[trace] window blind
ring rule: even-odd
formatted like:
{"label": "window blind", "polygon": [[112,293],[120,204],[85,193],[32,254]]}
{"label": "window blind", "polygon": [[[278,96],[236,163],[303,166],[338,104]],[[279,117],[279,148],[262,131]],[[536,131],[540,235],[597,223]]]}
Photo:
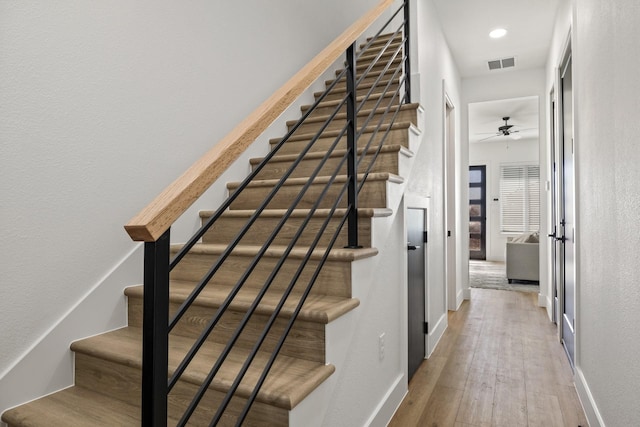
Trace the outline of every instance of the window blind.
{"label": "window blind", "polygon": [[501,232],[530,232],[539,230],[540,204],[540,177],[538,165],[518,164],[500,165],[500,222]]}

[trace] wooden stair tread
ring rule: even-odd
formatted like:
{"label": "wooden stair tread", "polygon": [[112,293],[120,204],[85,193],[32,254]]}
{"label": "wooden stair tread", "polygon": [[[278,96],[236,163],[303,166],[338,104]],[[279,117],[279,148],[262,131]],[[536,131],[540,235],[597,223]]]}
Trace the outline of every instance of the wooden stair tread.
{"label": "wooden stair tread", "polygon": [[[362,82],[358,87],[358,92],[362,92],[366,89],[371,89],[375,85],[379,87],[384,88],[392,79],[385,77],[378,82]],[[342,84],[343,85],[338,85],[333,88],[330,93],[332,94],[345,93],[346,96],[346,85]],[[321,96],[325,91],[318,91],[314,93],[314,97],[317,98]],[[399,83],[400,78],[395,78],[392,83]],[[332,79],[327,86],[334,82]]]}
{"label": "wooden stair tread", "polygon": [[[257,396],[258,401],[289,410],[293,408],[312,391],[335,371],[335,366],[279,355]],[[142,359],[141,328],[126,327],[110,332],[75,342],[70,346],[73,351],[127,366],[141,369]],[[209,372],[214,362],[224,349],[224,345],[207,340],[181,377],[181,381],[186,381],[196,385],[201,384]],[[223,392],[229,389],[250,351],[236,346],[229,354],[227,359],[209,387]],[[262,367],[271,354],[263,352],[259,352],[235,394],[246,398],[251,394],[253,387],[262,371]],[[169,375],[173,372],[193,343],[192,339],[171,334],[169,344]]]}
{"label": "wooden stair tread", "polygon": [[[328,120],[331,115],[327,114],[328,115],[321,115],[310,117],[306,119],[305,123],[322,123]],[[419,103],[400,104],[400,111],[415,109],[419,107]],[[362,110],[358,113],[358,117],[366,117],[374,111],[371,108],[366,110]],[[334,117],[334,121],[347,118],[347,113],[339,113]],[[291,120],[286,122],[287,126],[291,126],[295,125],[299,121],[295,120]],[[377,110],[376,114],[381,114],[381,112]]]}
{"label": "wooden stair tread", "polygon": [[[330,250],[327,260],[349,262],[375,256],[379,251],[375,248],[361,248],[357,249],[339,248],[334,248]],[[219,255],[229,246],[225,244],[203,243],[197,243],[189,252],[190,254],[213,255]],[[253,257],[260,251],[261,246],[257,245],[237,245],[232,252],[233,256]],[[281,257],[286,250],[286,246],[278,245],[271,245],[262,256],[267,257]],[[302,247],[294,247],[286,257],[296,259],[303,259],[307,254],[308,248]],[[310,260],[320,260],[324,255],[326,248],[317,248],[311,253]],[[171,244],[171,251],[174,253],[181,249],[183,245],[179,244]]]}
{"label": "wooden stair tread", "polygon": [[[2,415],[2,420],[13,427],[25,427],[46,425],[51,426],[77,427],[82,426],[102,426],[106,427],[119,426],[140,426],[140,407],[136,405],[131,405],[81,387],[74,386],[28,403],[7,411]],[[172,425],[178,420],[171,420]]]}
{"label": "wooden stair tread", "polygon": [[[394,183],[400,183],[405,182],[403,178],[394,174],[383,172],[377,173],[370,173],[367,178],[367,181],[382,181],[387,180]],[[278,184],[280,180],[278,179],[268,179],[264,180],[256,180],[248,184],[248,187],[272,187]],[[283,183],[282,186],[293,185],[302,185],[307,183],[309,179],[307,178],[290,178]],[[314,179],[314,184],[325,184],[329,182],[330,178],[329,176],[319,176]],[[347,175],[340,175],[335,178],[334,183],[343,183],[347,181]],[[232,190],[240,186],[241,182],[231,182],[226,185],[229,190]],[[358,181],[360,182],[364,178],[364,174],[358,174]]]}
{"label": "wooden stair tread", "polygon": [[[402,64],[402,59],[399,53],[390,63],[384,56],[371,66],[367,63],[359,63],[356,65],[357,79],[361,83],[362,80],[383,74],[390,77],[391,75],[395,74],[396,69]],[[343,71],[341,70],[336,70],[335,75],[337,78]]]}
{"label": "wooden stair tread", "polygon": [[[345,298],[333,296],[312,294],[308,296],[298,316],[300,320],[326,324],[334,320],[355,308],[359,305],[359,300],[352,298]],[[213,286],[207,286],[194,301],[194,305],[216,308],[220,306],[233,288],[233,284],[217,284]],[[245,312],[250,308],[259,290],[245,285],[235,297],[229,306],[229,310]],[[189,281],[172,280],[170,284],[170,302],[182,304],[194,288],[197,283]],[[257,314],[271,315],[280,301],[281,292],[271,293],[267,292],[256,309]],[[294,311],[299,300],[299,293],[294,293],[288,298],[283,307],[280,316],[286,318],[290,318]],[[143,298],[143,286],[139,286],[125,288],[125,294],[129,297]]]}
{"label": "wooden stair tread", "polygon": [[[361,62],[373,59],[379,54],[380,50],[379,48],[374,50],[375,49],[359,50],[363,53],[358,59],[357,57],[357,62]],[[393,54],[398,47],[402,44],[399,40],[394,41],[387,46],[385,52],[382,56],[387,55],[389,56]],[[401,50],[398,55],[402,54]]]}
{"label": "wooden stair tread", "polygon": [[[286,142],[303,141],[310,140],[317,135],[314,133],[302,133],[298,134],[296,133],[289,138]],[[390,126],[392,130],[409,129],[413,125],[409,120],[404,122],[397,122]],[[322,138],[334,138],[340,135],[343,132],[340,130],[327,130],[322,134]],[[360,130],[362,135],[375,132],[377,126],[372,125]],[[283,138],[273,138],[269,140],[271,144],[278,144]],[[384,124],[379,127],[379,131],[385,131],[389,128],[389,124]]]}
{"label": "wooden stair tread", "polygon": [[[392,92],[385,92],[381,93],[371,93],[368,97],[367,101],[372,101],[377,100],[381,98],[393,98],[391,97],[399,98],[396,94]],[[318,104],[316,108],[336,107],[341,104],[345,104],[346,106],[346,101],[342,99],[331,100],[323,101]],[[361,95],[356,98],[356,106],[360,105],[367,95]],[[312,104],[308,104],[300,107],[301,111],[304,113],[312,107]],[[382,86],[383,89],[386,86]]]}
{"label": "wooden stair tread", "polygon": [[[389,63],[389,59],[393,56],[392,53],[394,52],[389,52],[385,51],[379,59],[378,62],[371,66],[370,73],[378,69],[387,67]],[[392,65],[398,65],[402,62],[401,51],[393,59],[389,67],[390,69],[386,72],[392,72],[393,70]],[[369,68],[371,64],[367,62],[358,61],[356,65],[356,70],[361,71],[365,70]],[[337,70],[335,75],[339,75],[343,70]],[[375,54],[373,57],[375,58]]]}
{"label": "wooden stair tread", "polygon": [[[396,76],[392,78],[392,75],[388,73],[385,73],[379,82],[371,81],[373,80],[365,81],[361,81],[357,86],[357,90],[360,91],[365,89],[369,89],[375,85],[379,86],[384,84],[385,86],[389,81],[393,81],[393,83],[399,83],[402,77]],[[342,83],[337,85],[332,89],[331,93],[346,92],[346,84]],[[336,79],[331,79],[325,80],[325,85],[328,87],[335,82]],[[314,96],[319,97],[324,91],[317,91],[319,92],[314,92]],[[371,71],[371,75],[373,76],[375,72]]]}
{"label": "wooden stair tread", "polygon": [[[372,44],[372,46],[378,44],[385,44],[389,39],[393,38],[394,42],[401,41],[403,37],[402,33],[399,33],[394,36],[394,34],[392,33],[388,33],[386,34],[380,34],[377,39]],[[361,44],[361,47],[363,47],[373,39],[373,37],[369,37],[366,39],[366,43]]]}
{"label": "wooden stair tread", "polygon": [[[380,148],[380,153],[388,153],[399,152],[405,155],[410,156],[414,153],[399,144],[394,144],[392,145],[385,145]],[[300,156],[295,154],[286,154],[284,155],[274,155],[269,161],[269,163],[286,162],[293,162]],[[327,154],[324,152],[309,152],[304,156],[304,160],[322,159]],[[330,157],[337,157],[339,158],[344,157],[348,150],[344,149],[336,149],[331,153]],[[259,164],[264,160],[264,156],[260,158],[250,158],[250,164],[253,165]],[[374,154],[378,147],[371,147],[367,150],[367,154]],[[358,148],[357,152],[359,156],[364,152],[364,148]]]}
{"label": "wooden stair tread", "polygon": [[[386,208],[358,208],[358,216],[364,218],[392,216],[393,210]],[[255,210],[228,210],[223,213],[222,217],[247,218],[254,214]],[[280,218],[286,214],[287,209],[265,209],[260,215],[261,217]],[[306,217],[311,209],[294,209],[291,213],[290,217]],[[316,209],[313,216],[322,217],[326,217],[331,213],[331,209]],[[202,210],[199,214],[201,218],[208,218],[215,214],[215,210]],[[334,215],[341,216],[346,213],[346,209],[340,208],[334,211]]]}

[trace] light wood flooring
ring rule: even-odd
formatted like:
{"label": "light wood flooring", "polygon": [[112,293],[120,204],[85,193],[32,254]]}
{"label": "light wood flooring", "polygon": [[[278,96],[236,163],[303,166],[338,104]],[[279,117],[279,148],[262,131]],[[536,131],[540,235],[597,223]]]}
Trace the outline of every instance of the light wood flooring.
{"label": "light wood flooring", "polygon": [[489,289],[471,289],[471,300],[464,302],[458,312],[449,312],[449,326],[431,357],[422,364],[410,382],[409,392],[389,425],[393,427],[428,426],[451,426],[458,427],[481,426],[538,426],[587,427],[588,425],[574,387],[571,368],[561,345],[557,339],[555,326],[548,319],[545,309],[537,307],[537,294]]}

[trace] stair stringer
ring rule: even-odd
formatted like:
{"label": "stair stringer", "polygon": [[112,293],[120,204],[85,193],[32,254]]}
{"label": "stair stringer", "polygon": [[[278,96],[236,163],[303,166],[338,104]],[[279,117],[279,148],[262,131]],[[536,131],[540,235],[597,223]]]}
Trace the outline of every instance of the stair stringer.
{"label": "stair stringer", "polygon": [[[335,372],[289,413],[289,426],[320,427],[386,425],[406,393],[408,385],[407,370],[406,313],[407,265],[406,242],[404,219],[404,195],[408,181],[404,179],[400,182],[387,183],[388,206],[391,215],[374,217],[372,225],[372,247],[376,247],[379,252],[377,256],[351,262],[352,296],[360,301],[359,307],[329,323],[325,330],[326,362],[335,366]],[[409,153],[416,152],[422,140],[422,133],[417,127],[411,126],[408,131]],[[415,159],[413,155],[403,156],[400,166],[400,177],[409,177]],[[385,333],[384,358],[380,359],[379,341],[381,333]],[[418,109],[418,123],[422,122],[423,108]]]}

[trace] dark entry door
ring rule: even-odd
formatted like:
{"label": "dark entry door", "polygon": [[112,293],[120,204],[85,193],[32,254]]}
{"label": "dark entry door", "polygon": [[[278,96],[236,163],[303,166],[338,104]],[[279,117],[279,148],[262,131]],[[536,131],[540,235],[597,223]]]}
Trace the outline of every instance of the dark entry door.
{"label": "dark entry door", "polygon": [[561,287],[562,291],[562,322],[561,327],[562,341],[572,365],[575,361],[575,292],[576,288],[575,273],[575,249],[574,234],[575,226],[574,203],[574,142],[573,133],[572,62],[570,53],[561,70],[562,100],[562,131],[560,172],[559,174],[561,182],[560,188],[561,192],[560,209],[559,237],[557,237],[562,265]]}
{"label": "dark entry door", "polygon": [[413,376],[425,357],[425,279],[426,275],[425,240],[425,209],[407,209],[406,225],[407,229],[408,271],[408,369],[409,379]]}
{"label": "dark entry door", "polygon": [[469,230],[470,236],[469,247],[471,259],[486,260],[486,166],[483,165],[479,166],[469,166]]}

